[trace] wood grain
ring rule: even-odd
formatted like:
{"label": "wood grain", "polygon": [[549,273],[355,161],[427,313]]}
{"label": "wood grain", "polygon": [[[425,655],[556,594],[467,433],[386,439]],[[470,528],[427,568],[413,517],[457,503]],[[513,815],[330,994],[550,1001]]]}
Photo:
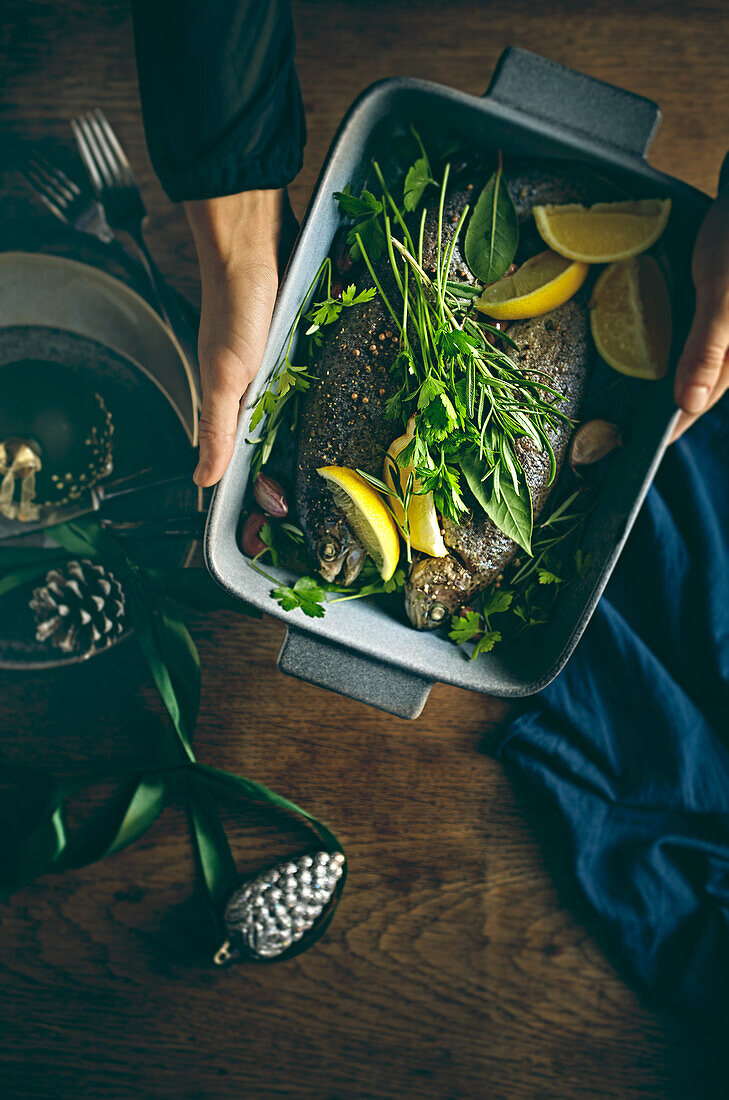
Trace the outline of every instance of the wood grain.
{"label": "wood grain", "polygon": [[[99,865],[33,885],[3,907],[0,941],[0,1075],[7,1100],[155,1097],[182,1100],[291,1096],[305,1098],[487,1098],[491,1100],[726,1097],[722,1032],[695,1035],[673,1029],[639,1004],[584,925],[561,838],[535,822],[557,878],[548,875],[527,812],[488,753],[489,733],[505,711],[503,704],[443,686],[436,687],[421,719],[412,725],[284,677],[274,667],[283,627],[222,612],[191,619],[203,662],[204,692],[197,747],[202,760],[255,777],[310,808],[338,832],[349,852],[351,877],[336,921],[319,947],[286,964],[217,973],[210,968],[211,931],[191,887],[192,869],[183,816],[173,806],[139,845]],[[301,214],[336,125],[356,93],[377,78],[403,72],[482,93],[501,49],[516,43],[660,101],[666,117],[650,158],[655,165],[711,192],[729,139],[729,24],[723,0],[698,4],[513,0],[508,4],[435,0],[300,0],[295,4],[300,74],[310,132],[305,165],[291,192]],[[199,293],[193,249],[181,212],[168,204],[151,172],[141,128],[127,4],[6,0],[0,33],[2,146],[8,187],[17,188],[10,149],[46,135],[68,144],[67,117],[94,104],[104,107],[123,138],[152,214],[151,243],[168,278],[193,297]],[[64,770],[112,759],[130,762],[149,753],[163,718],[137,651],[129,644],[83,668],[41,676],[0,675],[1,759]],[[241,870],[253,869],[298,844],[301,835],[254,814],[242,819],[226,816]]]}

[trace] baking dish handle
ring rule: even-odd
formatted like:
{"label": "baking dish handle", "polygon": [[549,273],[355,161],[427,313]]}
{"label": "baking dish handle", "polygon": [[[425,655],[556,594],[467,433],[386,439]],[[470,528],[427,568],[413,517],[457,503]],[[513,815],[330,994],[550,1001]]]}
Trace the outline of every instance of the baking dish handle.
{"label": "baking dish handle", "polygon": [[339,693],[402,718],[416,719],[425,705],[432,683],[421,676],[399,668],[296,629],[289,627],[277,660],[279,669],[286,674]]}
{"label": "baking dish handle", "polygon": [[610,84],[598,80],[529,51],[516,47],[509,47],[501,54],[488,89],[485,95],[500,105],[549,124],[562,133],[566,132],[582,140],[586,138],[644,159],[661,121],[661,110],[655,102]]}

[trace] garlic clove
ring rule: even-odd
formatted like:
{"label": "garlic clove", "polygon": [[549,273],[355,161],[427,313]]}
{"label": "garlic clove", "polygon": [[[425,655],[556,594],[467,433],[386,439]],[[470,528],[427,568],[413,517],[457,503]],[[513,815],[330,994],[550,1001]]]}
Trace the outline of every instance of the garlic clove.
{"label": "garlic clove", "polygon": [[572,467],[591,464],[599,461],[616,448],[622,445],[622,438],[617,426],[605,420],[595,419],[583,423],[579,426],[572,439],[570,447],[570,463]]}
{"label": "garlic clove", "polygon": [[277,518],[284,518],[288,513],[288,505],[285,491],[279,483],[266,474],[259,472],[254,480],[253,491],[255,499],[264,512]]}
{"label": "garlic clove", "polygon": [[243,553],[252,558],[265,551],[267,547],[260,537],[260,529],[268,522],[268,517],[257,511],[249,514],[244,523],[241,532],[240,543]]}

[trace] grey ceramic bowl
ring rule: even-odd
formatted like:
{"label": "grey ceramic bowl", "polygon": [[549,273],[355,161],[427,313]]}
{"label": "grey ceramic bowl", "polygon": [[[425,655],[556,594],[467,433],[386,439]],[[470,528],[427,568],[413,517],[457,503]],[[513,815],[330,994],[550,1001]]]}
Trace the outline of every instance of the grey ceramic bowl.
{"label": "grey ceramic bowl", "polygon": [[[433,682],[440,681],[502,697],[525,696],[540,691],[557,675],[572,653],[606,585],[663,454],[676,415],[670,373],[661,382],[637,384],[632,400],[639,404],[630,441],[613,457],[582,546],[592,557],[589,571],[560,594],[551,622],[473,662],[446,638],[416,631],[369,600],[332,604],[323,619],[307,619],[300,610],[287,614],[270,595],[271,584],[253,570],[237,545],[236,532],[253,451],[245,441],[249,416],[242,416],[233,459],[214,496],[204,546],[209,571],[228,593],[286,621],[288,628],[278,665],[285,672],[404,717],[418,717]],[[477,98],[443,86],[406,78],[387,79],[366,90],[351,108],[338,131],[315,190],[281,288],[261,371],[246,401],[249,410],[280,359],[294,317],[318,267],[330,248],[341,219],[331,193],[363,179],[384,125],[415,123],[435,127],[466,139],[475,150],[501,148],[507,164],[516,157],[577,159],[608,170],[632,197],[669,196],[673,200],[672,227],[684,235],[683,255],[688,259],[690,244],[709,197],[647,165],[646,154],[660,122],[660,108],[649,100],[595,80],[524,50],[511,48],[504,51],[485,97]],[[679,288],[674,360],[689,319],[691,301],[686,270],[686,285]]]}

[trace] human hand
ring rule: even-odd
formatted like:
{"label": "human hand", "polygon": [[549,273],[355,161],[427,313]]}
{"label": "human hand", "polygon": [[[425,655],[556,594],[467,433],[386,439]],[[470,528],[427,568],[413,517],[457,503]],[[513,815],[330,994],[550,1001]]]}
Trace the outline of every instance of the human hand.
{"label": "human hand", "polygon": [[199,425],[200,452],[194,480],[201,487],[214,485],[225,471],[232,454],[241,398],[260,367],[278,287],[278,257],[284,194],[282,190],[259,190],[205,200],[186,202],[185,209],[193,232],[200,268],[202,291],[199,352],[202,386],[202,407]]}
{"label": "human hand", "polygon": [[719,400],[729,387],[729,234],[729,193],[725,190],[712,204],[701,226],[694,248],[692,263],[692,275],[696,291],[696,305],[693,323],[677,367],[674,392],[676,403],[683,409],[672,437],[673,442],[693,423]]}

